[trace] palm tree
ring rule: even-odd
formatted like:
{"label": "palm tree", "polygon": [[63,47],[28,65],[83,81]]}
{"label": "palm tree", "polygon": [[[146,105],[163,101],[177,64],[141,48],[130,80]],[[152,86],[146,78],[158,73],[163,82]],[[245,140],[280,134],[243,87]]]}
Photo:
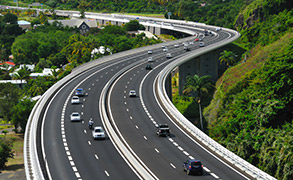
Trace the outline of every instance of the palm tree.
{"label": "palm tree", "polygon": [[26,66],[22,66],[24,67],[22,68],[18,71],[15,73],[15,78],[13,79],[16,79],[21,80],[21,84],[23,80],[28,80],[30,77],[30,71]]}
{"label": "palm tree", "polygon": [[211,76],[209,75],[201,76],[195,75],[193,76],[189,76],[188,75],[186,85],[185,83],[183,94],[190,95],[195,95],[194,99],[196,100],[199,106],[199,110],[201,127],[202,131],[204,131],[203,125],[202,114],[201,106],[201,102],[203,95],[204,94],[209,92],[209,91],[213,86],[213,84],[209,80]]}
{"label": "palm tree", "polygon": [[223,62],[228,66],[233,65],[234,62],[235,64],[236,58],[235,60],[236,54],[231,51],[227,51],[225,50],[219,54],[221,55],[219,58],[220,62],[223,63]]}

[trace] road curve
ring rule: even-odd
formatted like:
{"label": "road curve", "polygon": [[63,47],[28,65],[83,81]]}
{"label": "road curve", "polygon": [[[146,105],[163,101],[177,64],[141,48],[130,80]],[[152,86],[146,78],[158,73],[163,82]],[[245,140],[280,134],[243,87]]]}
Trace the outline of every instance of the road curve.
{"label": "road curve", "polygon": [[[188,179],[193,177],[183,173],[181,165],[188,158],[197,158],[203,161],[205,173],[199,178],[208,179],[244,179],[248,177],[234,169],[206,151],[173,122],[162,110],[154,93],[154,83],[159,72],[169,63],[179,57],[197,52],[198,44],[192,45],[192,51],[187,53],[181,48],[174,48],[174,44],[192,40],[193,36],[166,44],[174,56],[171,60],[167,60],[159,45],[150,46],[120,53],[99,59],[76,68],[72,73],[50,88],[38,103],[39,111],[36,107],[30,117],[29,126],[26,131],[25,150],[26,172],[28,179],[122,179],[148,179],[135,164],[143,168],[152,179]],[[101,107],[104,103],[108,105],[106,111],[113,129],[125,142],[137,162],[132,162],[111,134],[101,113]],[[88,119],[93,119],[96,125],[103,126],[107,133],[107,138],[103,141],[94,141],[91,137],[91,132],[87,127]],[[207,47],[212,46],[220,42],[224,42],[236,35],[224,30],[205,38],[204,42]],[[154,127],[155,123],[168,123],[172,130],[172,138],[156,138]],[[87,94],[81,98],[82,102],[76,106],[69,103],[76,87],[83,87]],[[146,52],[152,48],[155,61],[152,66],[156,67],[148,73],[145,69],[146,60],[149,56]],[[81,112],[82,122],[71,123],[68,116],[75,111]],[[128,98],[128,90],[133,88],[139,92],[139,98]],[[101,102],[101,95],[107,86],[111,86],[107,91],[108,102]],[[35,144],[29,137],[36,137],[36,133],[32,127],[38,127],[40,135]],[[177,29],[193,29],[195,25],[175,25]],[[197,25],[197,30],[207,28],[214,31],[215,27]],[[38,152],[38,157],[33,153],[31,149]],[[109,84],[110,80],[114,84]]]}

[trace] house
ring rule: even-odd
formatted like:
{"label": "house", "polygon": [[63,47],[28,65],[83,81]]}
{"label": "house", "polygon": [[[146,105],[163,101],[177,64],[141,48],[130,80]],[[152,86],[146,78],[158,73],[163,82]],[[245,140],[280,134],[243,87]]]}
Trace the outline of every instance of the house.
{"label": "house", "polygon": [[20,26],[23,30],[30,29],[31,29],[31,23],[27,21],[21,20],[19,21],[18,22],[19,28]]}
{"label": "house", "polygon": [[0,63],[0,69],[6,70],[10,70],[11,68],[15,67],[15,64],[13,62],[7,61],[6,62]]}
{"label": "house", "polygon": [[15,69],[14,72],[13,72],[9,74],[12,78],[13,77],[17,74],[19,74],[17,72],[25,67],[28,68],[26,69],[32,72],[34,71],[35,66],[33,63],[32,65],[26,64],[21,64],[19,68]]}
{"label": "house", "polygon": [[[30,76],[32,78],[37,78],[39,76],[53,76],[52,70],[53,72],[54,70],[54,69],[46,68],[44,68],[42,73],[31,73]],[[56,73],[57,72],[59,71],[59,68],[55,69]]]}
{"label": "house", "polygon": [[10,83],[16,85],[21,88],[22,86],[23,88],[23,85],[27,84],[27,81],[25,80],[0,80],[0,83]]}
{"label": "house", "polygon": [[78,28],[81,34],[85,34],[86,33],[92,28],[98,28],[97,21],[94,19],[71,19],[69,20],[50,20],[48,21],[50,24],[54,22],[55,21],[60,22],[63,26],[74,27]]}

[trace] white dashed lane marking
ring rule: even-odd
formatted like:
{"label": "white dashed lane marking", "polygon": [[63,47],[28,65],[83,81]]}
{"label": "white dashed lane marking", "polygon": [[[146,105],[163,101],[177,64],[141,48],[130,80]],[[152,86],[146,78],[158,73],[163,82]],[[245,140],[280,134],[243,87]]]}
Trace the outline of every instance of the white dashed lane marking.
{"label": "white dashed lane marking", "polygon": [[95,157],[98,161],[99,158],[95,153]]}
{"label": "white dashed lane marking", "polygon": [[146,141],[147,139],[147,137],[145,136],[143,136]]}
{"label": "white dashed lane marking", "polygon": [[108,172],[106,170],[105,173],[108,177],[110,176]]}
{"label": "white dashed lane marking", "polygon": [[204,167],[203,168],[204,170],[209,173],[211,172],[208,168]]}
{"label": "white dashed lane marking", "polygon": [[158,154],[159,152],[159,150],[155,148],[155,150]]}
{"label": "white dashed lane marking", "polygon": [[171,163],[170,162],[171,168],[172,166],[175,170],[176,168],[176,166]]}
{"label": "white dashed lane marking", "polygon": [[214,178],[219,179],[219,177],[215,174],[214,173],[210,173]]}

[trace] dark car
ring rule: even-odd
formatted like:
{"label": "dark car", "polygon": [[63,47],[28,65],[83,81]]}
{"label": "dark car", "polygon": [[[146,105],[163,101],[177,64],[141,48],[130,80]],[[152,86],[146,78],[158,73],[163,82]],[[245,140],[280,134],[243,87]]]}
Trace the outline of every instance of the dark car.
{"label": "dark car", "polygon": [[170,130],[168,125],[166,124],[160,124],[157,126],[157,130],[156,134],[159,136],[169,136],[170,134]]}
{"label": "dark car", "polygon": [[147,64],[145,69],[148,70],[152,70],[152,65],[151,64]]}
{"label": "dark car", "polygon": [[183,168],[184,166],[184,171],[186,171],[188,175],[190,175],[194,173],[196,173],[202,175],[203,175],[203,165],[202,165],[200,160],[189,159],[189,161],[188,159],[185,163],[184,161]]}
{"label": "dark car", "polygon": [[82,89],[84,88],[77,88],[75,91],[75,95],[78,96],[84,96],[85,94],[84,90]]}

